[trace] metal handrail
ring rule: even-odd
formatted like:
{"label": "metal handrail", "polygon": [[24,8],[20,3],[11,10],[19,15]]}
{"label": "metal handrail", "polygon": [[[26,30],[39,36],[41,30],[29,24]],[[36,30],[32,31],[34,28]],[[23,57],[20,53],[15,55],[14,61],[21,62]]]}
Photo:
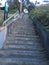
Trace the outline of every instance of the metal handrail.
{"label": "metal handrail", "polygon": [[9,21],[12,19],[15,19],[19,14],[18,13],[18,11],[15,13],[10,17],[3,22],[3,25],[7,25],[5,24],[10,23]]}

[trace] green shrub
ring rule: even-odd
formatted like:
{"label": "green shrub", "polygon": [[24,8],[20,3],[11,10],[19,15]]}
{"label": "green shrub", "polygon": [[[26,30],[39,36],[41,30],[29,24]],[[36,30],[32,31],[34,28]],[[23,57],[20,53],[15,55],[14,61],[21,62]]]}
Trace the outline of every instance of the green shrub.
{"label": "green shrub", "polygon": [[39,21],[46,29],[48,32],[49,30],[49,5],[47,5],[43,6],[35,7],[35,9],[30,11],[30,16],[35,19]]}
{"label": "green shrub", "polygon": [[48,26],[49,24],[49,8],[48,7],[49,5],[44,6],[35,7],[35,9],[30,12],[30,16],[33,17],[39,21],[43,24],[47,23]]}

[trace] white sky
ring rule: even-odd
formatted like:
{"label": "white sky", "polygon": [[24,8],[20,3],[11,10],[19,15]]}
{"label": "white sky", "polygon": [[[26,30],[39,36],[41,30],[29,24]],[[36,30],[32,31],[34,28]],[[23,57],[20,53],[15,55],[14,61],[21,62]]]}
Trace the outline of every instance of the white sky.
{"label": "white sky", "polygon": [[[36,0],[29,0],[32,2],[35,2]],[[38,0],[36,1],[41,2],[44,0]]]}
{"label": "white sky", "polygon": [[[45,3],[46,5],[46,2],[43,2],[44,0],[37,0],[37,2],[40,2],[40,4],[44,4]],[[30,0],[31,2],[35,3],[36,0]],[[49,0],[45,0],[46,1],[49,1]],[[47,3],[48,3],[49,2],[47,2]]]}

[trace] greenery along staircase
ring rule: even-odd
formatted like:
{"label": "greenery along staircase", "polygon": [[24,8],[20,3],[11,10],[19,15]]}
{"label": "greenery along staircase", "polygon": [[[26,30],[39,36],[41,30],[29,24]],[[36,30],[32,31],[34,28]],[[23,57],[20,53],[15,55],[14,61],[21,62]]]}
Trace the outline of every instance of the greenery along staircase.
{"label": "greenery along staircase", "polygon": [[30,12],[31,17],[33,17],[37,20],[44,26],[47,31],[49,31],[49,4],[44,4],[46,5],[37,6],[34,8],[35,9]]}
{"label": "greenery along staircase", "polygon": [[46,60],[45,51],[44,49],[41,45],[41,43],[38,35],[35,34],[34,25],[33,27],[33,23],[29,18],[28,20],[28,15],[27,14],[23,14],[22,17],[18,18],[14,23],[10,24],[9,28],[8,26],[8,31],[6,39],[2,49],[0,49],[0,65],[49,65],[48,62],[47,58]]}
{"label": "greenery along staircase", "polygon": [[45,22],[41,23],[43,24],[47,32],[48,31],[49,33],[49,22]]}
{"label": "greenery along staircase", "polygon": [[[30,12],[31,19],[32,18],[35,22],[34,23],[37,30],[35,31],[37,31],[39,35],[43,45],[47,51],[47,55],[49,60],[49,4],[44,4],[46,5],[36,6],[33,11],[32,9]],[[35,21],[35,20],[36,20],[37,21]]]}

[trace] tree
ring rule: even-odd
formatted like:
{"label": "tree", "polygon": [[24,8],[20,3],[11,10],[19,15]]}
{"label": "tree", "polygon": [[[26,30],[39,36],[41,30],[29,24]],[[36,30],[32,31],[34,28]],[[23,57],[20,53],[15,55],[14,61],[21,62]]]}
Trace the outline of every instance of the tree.
{"label": "tree", "polygon": [[28,10],[29,12],[36,7],[35,6],[33,3],[32,4],[31,2],[28,6]]}
{"label": "tree", "polygon": [[9,6],[10,10],[12,9],[16,9],[14,8],[18,9],[19,5],[19,4],[18,0],[9,0],[9,4],[10,8]]}

